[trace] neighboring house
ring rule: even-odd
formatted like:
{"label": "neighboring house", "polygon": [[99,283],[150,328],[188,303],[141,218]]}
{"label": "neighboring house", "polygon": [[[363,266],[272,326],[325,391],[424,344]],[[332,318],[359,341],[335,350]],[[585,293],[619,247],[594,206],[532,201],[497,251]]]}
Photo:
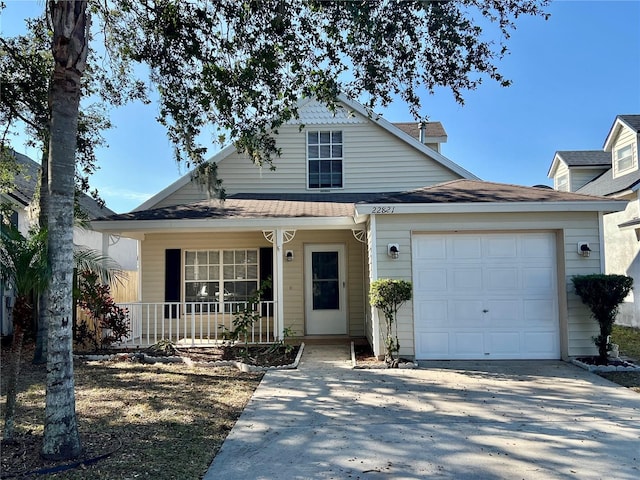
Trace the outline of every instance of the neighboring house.
{"label": "neighboring house", "polygon": [[[438,124],[424,125],[423,143],[413,135],[381,118],[371,118],[360,104],[341,97],[342,107],[334,115],[315,100],[301,104],[300,118],[279,129],[277,143],[283,152],[274,171],[258,169],[231,145],[213,157],[228,195],[224,203],[210,199],[188,174],[131,212],[92,221],[96,230],[140,239],[142,303],[130,306],[135,323],[130,343],[142,345],[164,338],[201,346],[220,339],[241,305],[266,277],[272,279],[273,288],[265,295],[251,341],[275,341],[289,328],[301,339],[367,338],[377,355],[383,354],[380,313],[368,304],[368,288],[373,280],[389,277],[413,282],[413,300],[401,308],[397,323],[402,356],[424,359],[555,359],[596,353],[592,338],[599,328],[569,285],[571,275],[600,272],[601,214],[624,209],[627,202],[554,190],[484,182],[438,152],[446,134]],[[588,243],[591,249],[589,258],[580,253],[579,243]],[[438,127],[435,135],[425,133]]]}
{"label": "neighboring house", "polygon": [[[20,168],[20,172],[14,180],[15,185],[12,191],[2,195],[1,201],[12,205],[12,214],[11,221],[25,236],[31,226],[37,223],[37,205],[33,205],[37,191],[40,174],[40,165],[28,157],[14,151],[14,156]],[[128,289],[133,289],[135,294],[123,293],[125,300],[137,299],[137,278],[138,262],[137,241],[115,235],[105,234],[93,231],[87,228],[74,227],[74,244],[87,247],[109,255],[127,272],[128,278],[134,282]],[[83,194],[78,198],[80,209],[91,219],[116,214],[112,210],[101,206],[91,197]],[[0,334],[5,335],[10,334],[12,326],[8,316],[7,303],[11,297],[11,291],[0,285],[0,298],[2,302],[0,309]]]}
{"label": "neighboring house", "polygon": [[[629,201],[625,210],[603,215],[604,248],[605,252],[603,259],[605,272],[633,276],[637,287],[640,281],[640,202],[639,198],[640,176],[638,157],[638,149],[640,142],[640,115],[618,115],[605,140],[603,150],[599,151],[557,151],[547,176],[553,179],[555,189],[592,195],[600,195],[615,199]],[[633,291],[620,307],[617,323],[624,325],[640,327],[640,302],[635,302]]]}

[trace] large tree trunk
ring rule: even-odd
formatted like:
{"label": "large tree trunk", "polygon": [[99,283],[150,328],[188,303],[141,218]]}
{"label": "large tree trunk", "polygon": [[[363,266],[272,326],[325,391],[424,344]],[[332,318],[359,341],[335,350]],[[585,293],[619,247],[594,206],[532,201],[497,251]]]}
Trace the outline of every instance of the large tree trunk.
{"label": "large tree trunk", "polygon": [[42,456],[48,459],[70,459],[79,456],[82,452],[76,419],[72,348],[72,303],[74,183],[75,157],[81,79],[86,65],[88,34],[87,2],[76,0],[50,0],[48,6],[54,33],[52,48],[55,64],[50,94],[51,122],[49,152],[49,189],[48,236],[49,258],[52,275],[48,290],[48,306],[49,312],[47,378],[44,434]]}
{"label": "large tree trunk", "polygon": [[[48,319],[47,296],[46,291],[38,296],[37,313],[37,319],[36,342],[33,361],[34,364],[44,364],[47,360],[47,345]],[[38,219],[40,230],[44,230],[48,228],[48,221],[47,217],[48,211],[48,145],[45,145],[44,152],[41,162],[40,190]]]}

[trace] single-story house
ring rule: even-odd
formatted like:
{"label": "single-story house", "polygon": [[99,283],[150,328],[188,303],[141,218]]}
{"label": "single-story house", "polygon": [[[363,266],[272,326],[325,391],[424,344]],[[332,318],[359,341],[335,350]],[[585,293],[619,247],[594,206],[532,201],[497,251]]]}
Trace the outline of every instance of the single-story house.
{"label": "single-story house", "polygon": [[[625,209],[605,214],[603,220],[604,257],[606,273],[627,275],[633,278],[637,287],[640,280],[640,173],[638,158],[638,148],[640,144],[640,115],[618,115],[608,133],[602,150],[556,151],[548,175],[554,182],[555,190],[603,196],[609,198],[629,201]],[[633,290],[620,307],[616,322],[622,325],[640,327],[640,302],[636,302]]]}
{"label": "single-story house", "polygon": [[[341,108],[333,114],[313,99],[302,102],[298,119],[279,129],[276,141],[282,152],[274,171],[260,170],[231,145],[212,157],[227,193],[226,201],[211,200],[189,173],[131,212],[92,221],[94,229],[141,240],[141,303],[129,305],[134,325],[130,343],[145,344],[163,338],[200,345],[222,338],[241,302],[245,302],[267,277],[272,279],[272,288],[262,299],[259,319],[252,333],[252,341],[273,341],[292,331],[297,338],[367,338],[377,355],[384,353],[380,313],[368,303],[368,287],[375,279],[390,278],[412,281],[414,298],[399,311],[398,326],[401,356],[422,359],[555,359],[596,353],[592,338],[599,328],[570,286],[571,275],[601,272],[602,214],[625,209],[626,201],[539,188],[484,182],[440,153],[440,144],[448,138],[439,122],[397,126],[379,117],[371,117],[359,103],[341,96]],[[579,248],[580,244],[589,244],[589,256]]]}

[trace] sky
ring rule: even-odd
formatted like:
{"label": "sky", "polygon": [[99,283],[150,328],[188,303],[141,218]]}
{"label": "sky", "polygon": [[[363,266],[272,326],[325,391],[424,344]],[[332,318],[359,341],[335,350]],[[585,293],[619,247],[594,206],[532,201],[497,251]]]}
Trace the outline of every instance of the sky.
{"label": "sky", "polygon": [[[524,185],[552,184],[547,173],[555,152],[561,150],[601,150],[616,116],[623,114],[640,114],[640,0],[555,0],[545,10],[552,15],[547,21],[539,17],[522,17],[516,20],[516,27],[507,43],[511,53],[497,64],[501,73],[514,82],[506,89],[487,79],[477,90],[466,93],[464,107],[456,103],[450,91],[442,89],[422,97],[424,111],[429,120],[442,122],[449,140],[442,147],[443,154],[483,180]],[[91,179],[91,185],[98,189],[107,206],[118,213],[130,211],[186,173],[173,159],[173,149],[162,126],[156,123],[157,106],[137,103],[111,111],[111,118],[115,128],[104,133],[109,146],[97,152],[100,169]],[[39,14],[44,7],[43,0],[6,0],[7,6],[0,16],[0,35],[10,36],[24,32],[24,18]],[[405,105],[399,101],[378,112],[390,122],[414,121]],[[14,149],[35,159],[39,158],[39,153],[19,140],[14,142]]]}

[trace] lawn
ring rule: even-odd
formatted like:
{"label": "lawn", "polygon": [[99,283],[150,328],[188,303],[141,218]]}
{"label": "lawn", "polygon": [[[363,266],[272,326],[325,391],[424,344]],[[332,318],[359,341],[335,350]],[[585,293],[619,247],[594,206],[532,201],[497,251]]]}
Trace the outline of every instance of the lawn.
{"label": "lawn", "polygon": [[[636,363],[640,362],[640,329],[637,328],[614,325],[611,337],[611,342],[619,345],[620,355],[635,360]],[[601,373],[600,375],[605,378],[640,393],[640,372],[619,372]]]}
{"label": "lawn", "polygon": [[[180,364],[144,364],[129,362],[76,362],[76,408],[86,459],[110,453],[107,458],[90,465],[46,476],[53,479],[119,479],[147,478],[158,480],[201,478],[260,381],[262,374],[240,372],[234,369]],[[16,424],[19,444],[15,446],[3,446],[1,454],[2,479],[16,473],[60,465],[42,462],[38,454],[43,429],[45,368],[30,365],[27,352],[21,376]]]}

